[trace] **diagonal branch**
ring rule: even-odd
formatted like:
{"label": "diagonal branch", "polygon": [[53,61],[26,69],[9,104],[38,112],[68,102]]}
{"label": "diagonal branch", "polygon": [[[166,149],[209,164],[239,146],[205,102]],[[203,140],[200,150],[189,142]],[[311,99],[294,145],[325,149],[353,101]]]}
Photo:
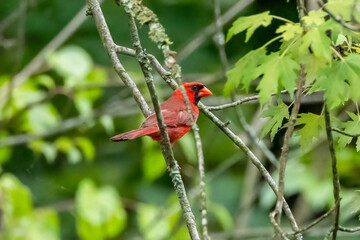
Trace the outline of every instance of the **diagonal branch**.
{"label": "diagonal branch", "polygon": [[[275,182],[269,173],[260,161],[237,135],[232,132],[224,123],[211,112],[205,108],[203,104],[199,102],[199,109],[212,121],[225,133],[234,144],[240,148],[257,168],[275,194],[278,192],[278,188]],[[291,211],[285,199],[283,199],[283,209],[287,217],[294,232],[298,232],[299,228]],[[299,233],[295,236],[297,240],[302,239],[301,233]]]}
{"label": "diagonal branch", "polygon": [[87,0],[88,7],[91,12],[90,14],[93,15],[97,29],[101,38],[103,45],[107,52],[109,56],[112,63],[114,69],[126,86],[130,88],[133,94],[135,100],[139,106],[144,116],[146,117],[150,115],[151,111],[144,98],[140,92],[136,85],[124,68],[119,60],[117,56],[116,50],[116,46],[113,40],[108,27],[105,20],[98,1],[96,0]]}

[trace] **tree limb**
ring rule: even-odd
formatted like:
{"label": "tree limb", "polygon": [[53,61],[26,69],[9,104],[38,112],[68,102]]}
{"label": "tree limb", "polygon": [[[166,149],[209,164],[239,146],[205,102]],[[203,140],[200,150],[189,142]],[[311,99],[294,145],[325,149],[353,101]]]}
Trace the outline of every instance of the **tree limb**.
{"label": "tree limb", "polygon": [[87,0],[87,3],[92,15],[94,18],[96,26],[102,41],[103,45],[107,52],[113,65],[114,69],[126,86],[131,89],[135,100],[139,106],[144,116],[146,117],[150,115],[151,111],[144,98],[138,89],[136,85],[129,75],[125,70],[118,58],[116,52],[116,46],[113,40],[105,20],[103,15],[98,0]]}

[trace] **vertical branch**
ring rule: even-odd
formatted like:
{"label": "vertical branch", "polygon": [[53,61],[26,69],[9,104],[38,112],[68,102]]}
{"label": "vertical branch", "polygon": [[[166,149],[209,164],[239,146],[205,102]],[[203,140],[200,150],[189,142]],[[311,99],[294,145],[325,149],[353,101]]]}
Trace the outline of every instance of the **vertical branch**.
{"label": "vertical branch", "polygon": [[200,179],[200,195],[201,201],[202,231],[204,239],[206,240],[210,239],[208,232],[207,225],[206,193],[204,158],[202,148],[202,144],[199,132],[199,129],[194,120],[194,118],[189,100],[182,82],[181,71],[181,67],[177,64],[175,59],[176,53],[169,48],[171,43],[168,36],[165,31],[165,28],[160,24],[158,19],[155,13],[148,8],[144,6],[139,2],[133,5],[129,4],[128,0],[118,0],[124,7],[128,14],[133,14],[142,24],[146,23],[150,28],[149,35],[150,39],[154,41],[162,51],[165,59],[166,66],[169,67],[173,78],[175,79],[182,94],[185,103],[187,108],[188,113],[191,119],[192,125],[192,129],[195,137],[198,159],[198,164]]}
{"label": "vertical branch", "polygon": [[103,44],[103,45],[107,52],[113,65],[114,69],[126,86],[130,88],[136,101],[145,117],[149,116],[152,113],[144,98],[140,92],[136,85],[124,68],[119,60],[117,56],[115,43],[114,43],[108,27],[105,20],[98,1],[96,0],[87,0],[88,10],[91,12],[87,12],[94,17],[95,23]]}
{"label": "vertical branch", "polygon": [[154,107],[162,139],[161,143],[161,147],[163,155],[167,163],[168,168],[170,171],[170,176],[174,185],[181,207],[183,211],[184,217],[191,239],[194,240],[200,239],[197,230],[194,216],[191,210],[189,202],[187,198],[186,193],[177,162],[174,157],[170,141],[168,134],[166,130],[166,125],[162,114],[158,97],[155,88],[153,81],[153,77],[151,73],[150,61],[141,46],[140,40],[137,29],[136,24],[130,10],[125,8],[126,13],[128,18],[128,22],[130,29],[131,36],[138,60],[145,78],[145,80],[149,90]]}
{"label": "vertical branch", "polygon": [[334,146],[331,124],[330,119],[330,115],[326,105],[325,103],[325,115],[325,119],[326,131],[331,159],[332,164],[333,186],[333,192],[335,204],[335,220],[332,233],[332,239],[335,240],[337,236],[337,232],[339,229],[340,204],[340,184],[339,177],[337,169],[337,161]]}
{"label": "vertical branch", "polygon": [[297,0],[297,8],[299,19],[302,20],[300,19],[306,15],[306,11],[305,2],[304,0]]}

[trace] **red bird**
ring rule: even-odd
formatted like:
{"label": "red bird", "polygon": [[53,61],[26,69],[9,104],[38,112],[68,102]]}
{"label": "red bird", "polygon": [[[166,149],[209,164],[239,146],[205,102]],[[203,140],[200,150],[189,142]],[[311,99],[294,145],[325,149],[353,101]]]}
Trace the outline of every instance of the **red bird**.
{"label": "red bird", "polygon": [[[180,89],[176,89],[170,97],[170,98],[161,104],[161,109],[167,129],[171,144],[175,142],[187,133],[191,128],[191,119],[183,99]],[[156,115],[153,113],[146,118],[139,128],[134,130],[117,135],[110,139],[115,142],[133,139],[143,136],[148,136],[157,141],[161,141],[160,131],[158,127]],[[197,105],[201,97],[212,95],[212,92],[202,84],[197,82],[193,82],[189,83],[183,83],[192,108],[192,114],[196,123],[199,113]]]}

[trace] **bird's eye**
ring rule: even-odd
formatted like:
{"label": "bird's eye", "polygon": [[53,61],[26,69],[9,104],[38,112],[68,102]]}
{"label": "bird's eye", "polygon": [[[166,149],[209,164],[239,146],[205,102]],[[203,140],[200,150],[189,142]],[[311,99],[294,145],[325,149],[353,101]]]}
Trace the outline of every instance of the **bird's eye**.
{"label": "bird's eye", "polygon": [[190,87],[192,88],[191,89],[195,92],[196,92],[202,89],[204,87],[200,85],[194,85]]}

